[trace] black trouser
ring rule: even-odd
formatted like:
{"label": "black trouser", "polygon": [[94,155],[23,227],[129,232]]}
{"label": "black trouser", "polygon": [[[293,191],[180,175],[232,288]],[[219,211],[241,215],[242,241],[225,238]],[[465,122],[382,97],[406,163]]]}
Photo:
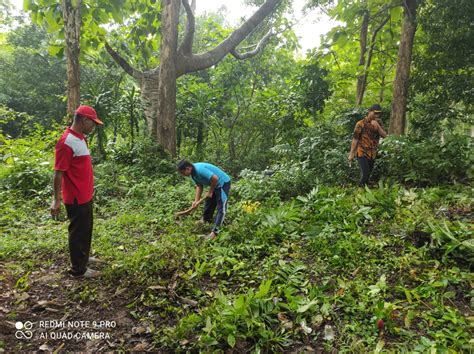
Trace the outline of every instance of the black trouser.
{"label": "black trouser", "polygon": [[93,223],[93,208],[92,201],[89,202],[84,204],[69,204],[65,205],[70,223],[68,228],[69,236],[69,247],[71,263],[72,266],[70,272],[73,275],[83,275],[87,269],[87,265],[89,258],[91,243]]}
{"label": "black trouser", "polygon": [[364,156],[365,157],[358,157],[357,159],[359,164],[360,170],[360,177],[359,186],[365,186],[367,183],[369,179],[370,174],[374,166],[375,159],[368,159],[368,158]]}
{"label": "black trouser", "polygon": [[212,231],[216,233],[219,233],[219,228],[222,224],[227,210],[227,202],[229,195],[231,183],[227,182],[220,188],[215,189],[212,197],[207,199],[205,203],[203,215],[203,220],[210,223],[212,222],[212,218],[216,208],[216,206],[218,210],[215,221],[215,225]]}

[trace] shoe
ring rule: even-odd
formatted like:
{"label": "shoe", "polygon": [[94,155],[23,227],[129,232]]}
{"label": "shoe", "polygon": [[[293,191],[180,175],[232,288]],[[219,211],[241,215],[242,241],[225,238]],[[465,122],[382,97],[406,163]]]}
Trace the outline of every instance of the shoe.
{"label": "shoe", "polygon": [[102,273],[99,271],[89,268],[87,268],[86,272],[79,277],[81,277],[90,279],[92,278],[96,278],[100,276],[101,276]]}
{"label": "shoe", "polygon": [[218,236],[217,235],[215,232],[211,232],[208,237],[209,237],[209,239],[213,240],[214,239]]}
{"label": "shoe", "polygon": [[93,256],[89,257],[88,262],[90,264],[99,264],[104,263],[104,261],[99,259],[95,257],[91,257]]}

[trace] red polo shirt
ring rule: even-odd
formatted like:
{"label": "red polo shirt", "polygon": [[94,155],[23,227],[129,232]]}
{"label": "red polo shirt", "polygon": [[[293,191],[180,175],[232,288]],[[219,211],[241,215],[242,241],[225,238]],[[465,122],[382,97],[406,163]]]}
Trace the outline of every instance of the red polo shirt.
{"label": "red polo shirt", "polygon": [[93,171],[91,158],[87,143],[83,135],[72,130],[71,128],[67,128],[55,147],[55,164],[54,169],[60,171],[64,171],[62,182],[62,195],[64,204],[83,204],[88,202],[92,199],[93,193]]}

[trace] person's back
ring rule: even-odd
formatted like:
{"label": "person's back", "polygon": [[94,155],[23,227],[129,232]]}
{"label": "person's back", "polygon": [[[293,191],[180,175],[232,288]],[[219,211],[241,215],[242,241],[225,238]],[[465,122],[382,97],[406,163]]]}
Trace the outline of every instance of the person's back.
{"label": "person's back", "polygon": [[220,227],[223,223],[227,208],[227,203],[230,190],[231,179],[227,174],[218,167],[212,164],[204,162],[192,163],[186,160],[181,160],[176,167],[181,174],[192,178],[196,185],[195,199],[192,205],[191,209],[196,208],[201,201],[203,186],[209,186],[209,190],[206,196],[206,200],[203,215],[203,221],[211,223],[214,212],[217,206],[218,211],[215,221],[215,225],[210,235],[211,238],[215,238],[219,232]]}
{"label": "person's back", "polygon": [[204,162],[196,162],[198,163],[193,163],[194,169],[192,176],[196,183],[196,178],[200,178],[198,179],[204,183],[199,182],[200,184],[207,185],[206,181],[210,178],[210,172],[218,177],[218,182],[217,187],[220,188],[226,183],[231,181],[230,177],[223,171],[218,167],[212,164]]}

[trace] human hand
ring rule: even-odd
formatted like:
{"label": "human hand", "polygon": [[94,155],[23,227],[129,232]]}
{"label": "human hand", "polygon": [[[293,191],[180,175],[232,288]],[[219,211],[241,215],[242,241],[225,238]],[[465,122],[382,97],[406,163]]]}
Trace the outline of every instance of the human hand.
{"label": "human hand", "polygon": [[371,125],[377,129],[381,128],[380,127],[380,126],[379,122],[375,119],[371,121]]}
{"label": "human hand", "polygon": [[208,191],[207,195],[206,193],[206,198],[212,198],[213,194],[213,191]]}
{"label": "human hand", "polygon": [[60,212],[60,208],[61,204],[60,200],[53,200],[53,201],[50,208],[50,212],[53,218],[54,219],[55,219],[59,216]]}

